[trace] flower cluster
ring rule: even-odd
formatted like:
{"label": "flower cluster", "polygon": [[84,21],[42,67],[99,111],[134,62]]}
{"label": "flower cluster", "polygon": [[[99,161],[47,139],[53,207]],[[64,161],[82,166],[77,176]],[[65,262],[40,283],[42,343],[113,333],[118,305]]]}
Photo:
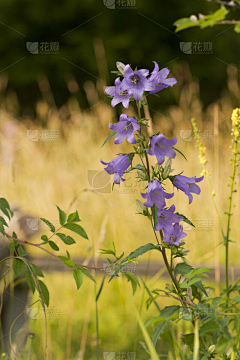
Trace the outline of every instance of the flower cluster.
{"label": "flower cluster", "polygon": [[[101,159],[101,163],[108,166],[104,169],[111,175],[114,175],[114,184],[120,184],[121,181],[125,181],[123,176],[126,171],[132,171],[134,167],[129,168],[132,163],[134,155],[139,155],[141,159],[141,163],[137,168],[141,167],[142,181],[148,179],[148,193],[140,193],[146,201],[144,205],[144,209],[149,209],[142,213],[153,218],[153,211],[155,214],[154,229],[162,234],[162,240],[172,246],[180,246],[182,238],[186,236],[180,223],[185,218],[175,212],[175,205],[171,205],[168,209],[166,206],[166,199],[170,199],[174,196],[174,192],[170,193],[164,192],[163,183],[168,178],[176,188],[184,192],[189,197],[189,203],[192,203],[193,198],[192,193],[199,194],[201,190],[196,183],[200,182],[203,178],[203,176],[199,178],[194,177],[190,178],[182,175],[170,175],[171,171],[171,159],[176,158],[176,152],[174,146],[177,142],[177,138],[167,139],[162,133],[158,133],[146,139],[140,126],[144,126],[147,119],[141,119],[140,112],[141,107],[146,98],[145,95],[154,93],[173,85],[177,82],[175,78],[167,78],[170,71],[166,68],[159,70],[158,64],[154,61],[155,67],[149,77],[149,70],[143,69],[137,70],[133,70],[129,64],[117,63],[118,75],[123,77],[122,82],[119,76],[115,81],[115,86],[106,87],[105,92],[112,97],[111,104],[113,107],[120,103],[127,109],[129,106],[129,102],[135,100],[138,108],[139,118],[129,117],[125,114],[121,115],[118,123],[114,124],[109,124],[109,128],[114,132],[109,137],[115,136],[114,144],[121,144],[125,139],[131,144],[138,143],[139,147],[134,147],[135,152],[128,154],[121,154],[108,163]],[[148,156],[156,156],[157,163],[151,175]],[[144,156],[146,159],[146,166],[143,160]],[[165,168],[161,165],[166,161]]]}

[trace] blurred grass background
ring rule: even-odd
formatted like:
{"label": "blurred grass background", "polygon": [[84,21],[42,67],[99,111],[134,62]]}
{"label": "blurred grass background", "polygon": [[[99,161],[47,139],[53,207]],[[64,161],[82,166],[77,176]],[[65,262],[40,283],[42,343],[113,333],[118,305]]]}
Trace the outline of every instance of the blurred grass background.
{"label": "blurred grass background", "polygon": [[[167,65],[178,82],[176,86],[149,98],[149,109],[153,124],[153,131],[159,130],[169,137],[178,136],[177,148],[186,155],[188,162],[179,154],[172,163],[176,173],[185,169],[184,176],[200,175],[202,168],[197,159],[198,155],[193,138],[186,136],[187,130],[191,130],[191,117],[195,118],[202,135],[202,141],[207,150],[208,167],[211,174],[211,180],[221,218],[227,210],[228,200],[229,161],[231,157],[231,113],[233,108],[239,105],[240,92],[238,81],[239,54],[238,49],[239,36],[227,27],[204,30],[194,29],[176,36],[172,24],[178,18],[200,12],[206,13],[217,8],[217,4],[210,4],[205,1],[186,3],[181,1],[177,4],[172,0],[163,5],[151,0],[147,4],[138,0],[134,10],[109,10],[101,3],[93,0],[80,4],[73,0],[66,4],[53,1],[34,3],[13,0],[6,5],[6,1],[0,4],[2,37],[7,40],[0,43],[0,51],[5,55],[0,58],[1,75],[0,80],[0,132],[1,166],[0,180],[1,194],[14,206],[18,206],[23,215],[30,214],[37,218],[44,217],[55,223],[59,217],[55,205],[68,212],[78,210],[82,223],[89,237],[89,241],[80,238],[69,248],[73,257],[97,258],[96,252],[99,247],[108,248],[114,240],[119,255],[123,250],[126,255],[139,246],[154,240],[148,220],[136,214],[136,198],[141,200],[140,191],[144,190],[137,186],[132,174],[125,183],[109,192],[100,192],[109,185],[99,160],[110,161],[118,151],[128,151],[132,148],[126,141],[119,147],[115,146],[112,139],[101,149],[102,144],[110,133],[108,123],[117,121],[121,112],[134,114],[135,109],[111,108],[109,99],[104,96],[103,86],[113,84],[114,78],[110,71],[115,69],[115,61],[120,61],[151,69],[153,60],[159,61],[160,68]],[[94,286],[87,278],[78,293],[70,273],[48,273],[45,280],[50,289],[50,307],[55,315],[48,317],[48,347],[50,360],[69,359],[95,359],[96,345],[95,292]],[[142,285],[136,296],[132,298],[132,290],[124,278],[120,278],[105,284],[98,303],[99,309],[100,355],[104,352],[137,352],[137,359],[148,359],[149,356],[139,343],[142,339],[134,313],[135,307],[140,310],[143,321],[158,314],[153,304],[148,311],[145,305],[148,296]],[[206,220],[208,225],[187,231],[186,246],[190,251],[188,261],[192,264],[204,264],[217,269],[224,263],[224,249],[221,238],[206,182],[201,183],[201,196],[194,196],[194,202],[189,206],[187,197],[179,191],[174,198],[177,210],[193,221]],[[34,333],[32,359],[42,359],[44,355],[45,326],[39,312],[38,321],[26,316],[26,331]],[[239,196],[237,192],[234,199],[234,214],[231,227],[232,233],[230,251],[231,266],[238,265],[239,251],[237,241],[239,237]],[[26,41],[59,41],[61,53],[35,56],[26,50]],[[179,41],[211,41],[213,45],[213,54],[188,55],[181,52]],[[165,286],[161,272],[154,277],[145,279],[150,290]],[[158,353],[174,358],[173,351],[164,340],[167,332],[157,346]],[[47,130],[60,133],[55,141],[45,141],[39,136]],[[181,321],[173,330],[176,334],[176,343],[180,344],[180,333],[183,325]],[[162,261],[155,252],[145,256],[145,260]],[[59,240],[55,239],[62,254],[66,249]],[[97,273],[97,290],[104,274]],[[160,307],[169,304],[165,298],[158,300]],[[230,267],[231,281],[235,279],[234,268]],[[46,256],[33,248],[31,254]],[[21,17],[16,7],[20,5],[22,9]],[[220,291],[221,285],[208,283],[214,286]],[[40,235],[31,240],[38,243]],[[25,352],[30,348],[28,339]],[[226,52],[226,43],[231,48]],[[236,181],[239,189],[239,174]]]}

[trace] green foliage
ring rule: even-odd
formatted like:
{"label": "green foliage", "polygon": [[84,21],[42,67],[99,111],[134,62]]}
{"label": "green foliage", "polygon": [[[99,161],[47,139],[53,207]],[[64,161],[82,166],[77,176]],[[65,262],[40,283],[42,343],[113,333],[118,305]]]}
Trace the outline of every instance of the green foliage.
{"label": "green foliage", "polygon": [[113,131],[107,138],[104,142],[101,147],[103,147],[108,141],[109,140],[115,135],[117,134],[117,131]]}
{"label": "green foliage", "polygon": [[129,280],[127,281],[130,281],[132,286],[133,292],[133,297],[137,289],[137,286],[141,287],[140,286],[140,285],[137,278],[133,273],[129,272],[123,272],[124,276]]}
{"label": "green foliage", "polygon": [[85,231],[80,225],[70,222],[71,223],[66,223],[64,226],[64,228],[68,229],[76,233],[82,237],[88,240],[88,237]]}
{"label": "green foliage", "polygon": [[74,269],[73,272],[73,276],[77,286],[77,288],[78,290],[81,286],[83,282],[83,275],[81,270],[79,269]]}

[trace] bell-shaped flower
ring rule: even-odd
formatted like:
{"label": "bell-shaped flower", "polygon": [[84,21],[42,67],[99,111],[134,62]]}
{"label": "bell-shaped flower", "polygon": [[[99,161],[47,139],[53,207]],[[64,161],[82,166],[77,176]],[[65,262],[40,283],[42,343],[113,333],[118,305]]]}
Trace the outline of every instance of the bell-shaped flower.
{"label": "bell-shaped flower", "polygon": [[124,154],[117,156],[117,157],[108,163],[103,161],[101,158],[100,162],[103,164],[108,166],[105,169],[109,175],[113,175],[114,173],[114,183],[116,184],[120,184],[120,181],[124,181],[126,180],[122,178],[125,171],[127,170],[131,163],[131,160],[129,160],[129,155],[122,155]]}
{"label": "bell-shaped flower", "polygon": [[177,138],[168,139],[162,134],[158,134],[160,135],[154,135],[151,139],[150,141],[151,149],[147,149],[146,152],[150,155],[154,155],[156,156],[158,165],[162,165],[165,160],[165,156],[169,157],[170,158],[175,158],[176,154],[176,153],[172,148],[177,142]]}
{"label": "bell-shaped flower", "polygon": [[172,181],[173,185],[182,191],[188,196],[189,200],[189,204],[191,204],[193,199],[192,193],[199,195],[201,191],[200,187],[195,183],[202,181],[204,177],[204,176],[197,178],[196,176],[189,178],[191,177],[188,177],[180,175],[176,175]]}
{"label": "bell-shaped flower", "polygon": [[128,108],[129,106],[129,101],[132,96],[132,92],[130,91],[125,87],[123,85],[119,77],[115,79],[115,86],[109,86],[105,88],[105,93],[113,97],[111,102],[111,106],[114,107],[117,105],[117,104],[122,103],[125,108]]}
{"label": "bell-shaped flower", "polygon": [[134,136],[134,132],[140,129],[140,125],[138,124],[136,119],[132,117],[127,117],[127,115],[125,114],[121,114],[119,123],[113,124],[109,124],[109,128],[114,131],[118,131],[117,132],[114,142],[115,144],[119,144],[123,142],[126,138],[130,144],[136,144],[136,140]]}
{"label": "bell-shaped flower", "polygon": [[149,79],[154,85],[154,90],[151,91],[150,94],[153,94],[159,91],[168,87],[169,86],[173,87],[172,86],[177,83],[177,80],[174,78],[169,78],[167,79],[168,74],[169,76],[170,71],[168,68],[164,68],[159,71],[159,67],[157,63],[154,60],[155,67],[150,76]]}
{"label": "bell-shaped flower", "polygon": [[148,183],[148,193],[141,193],[142,197],[147,200],[145,204],[143,204],[147,207],[151,207],[155,204],[159,210],[165,207],[166,205],[165,199],[169,199],[173,197],[174,195],[174,193],[170,194],[166,193],[163,189],[160,183],[159,183],[156,179]]}
{"label": "bell-shaped flower", "polygon": [[165,230],[164,232],[164,236],[163,241],[166,242],[170,245],[172,245],[179,246],[180,242],[181,239],[187,236],[187,234],[183,232],[183,227],[179,223],[175,223],[173,226],[173,230],[169,232]]}
{"label": "bell-shaped flower", "polygon": [[174,213],[175,209],[175,205],[173,205],[168,209],[159,209],[157,213],[158,217],[158,222],[155,229],[157,231],[163,229],[164,231],[171,232],[173,231],[173,223],[181,222],[183,219],[183,217],[178,215]]}

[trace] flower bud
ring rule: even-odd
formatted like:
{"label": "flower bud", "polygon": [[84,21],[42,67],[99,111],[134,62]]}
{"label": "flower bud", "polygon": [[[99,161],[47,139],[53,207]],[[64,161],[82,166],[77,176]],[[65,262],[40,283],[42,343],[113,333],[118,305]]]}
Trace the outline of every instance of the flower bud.
{"label": "flower bud", "polygon": [[166,179],[169,175],[171,171],[172,160],[169,158],[166,162],[164,168],[163,174],[163,178]]}
{"label": "flower bud", "polygon": [[183,276],[182,276],[179,282],[180,285],[187,280],[186,279],[184,276]]}
{"label": "flower bud", "polygon": [[156,175],[158,175],[161,169],[161,166],[157,164],[154,166],[154,171]]}
{"label": "flower bud", "polygon": [[136,202],[137,206],[139,211],[142,212],[146,210],[147,209],[141,201],[137,199]]}
{"label": "flower bud", "polygon": [[206,18],[206,16],[200,13],[198,14],[199,20],[205,20]]}
{"label": "flower bud", "polygon": [[192,295],[192,289],[190,285],[187,289],[187,294],[190,301],[191,301]]}
{"label": "flower bud", "polygon": [[125,65],[121,62],[116,62],[116,66],[120,73],[121,72],[123,75],[124,73]]}
{"label": "flower bud", "polygon": [[142,179],[142,180],[146,180],[146,174],[142,171],[137,171],[138,177]]}
{"label": "flower bud", "polygon": [[213,345],[209,346],[208,350],[211,355],[215,350],[216,349],[216,345]]}

